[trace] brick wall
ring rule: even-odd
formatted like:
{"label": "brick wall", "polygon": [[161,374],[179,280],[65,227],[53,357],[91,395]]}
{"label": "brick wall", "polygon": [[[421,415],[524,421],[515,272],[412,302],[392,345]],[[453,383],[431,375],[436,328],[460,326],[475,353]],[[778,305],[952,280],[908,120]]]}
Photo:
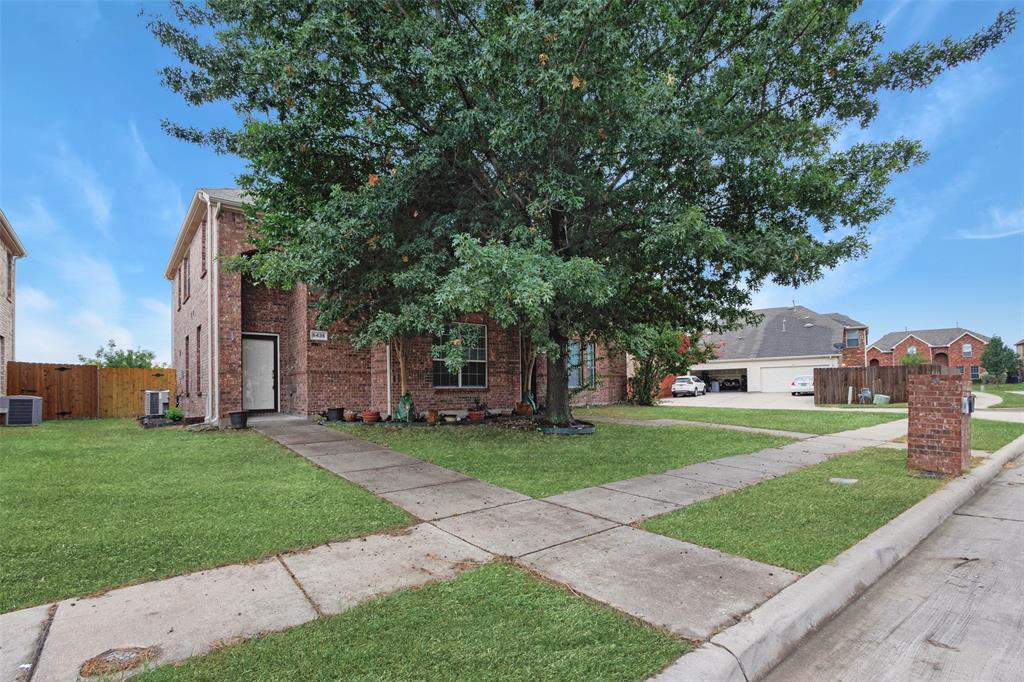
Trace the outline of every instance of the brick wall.
{"label": "brick wall", "polygon": [[[219,308],[218,313],[219,326],[218,335],[219,352],[220,416],[241,409],[242,395],[241,337],[242,327],[242,278],[239,273],[226,271],[220,262],[214,264],[218,271]],[[223,256],[239,255],[246,250],[245,217],[241,212],[224,208],[218,218],[218,255]]]}
{"label": "brick wall", "polygon": [[[212,271],[208,253],[204,265],[202,242],[206,220],[205,211],[189,229],[194,229],[194,234],[187,247],[187,261],[183,258],[172,282],[171,300],[172,320],[172,363],[176,373],[177,396],[178,406],[182,408],[186,416],[205,416],[211,366],[208,335],[211,331],[209,321],[208,293],[212,278]],[[187,298],[183,297],[186,261],[189,271],[190,287]],[[186,337],[188,341],[188,357],[186,362]]]}
{"label": "brick wall", "polygon": [[957,375],[913,375],[908,378],[908,467],[919,471],[952,476],[959,475],[969,463],[971,430],[970,415],[962,414],[962,398],[970,393],[970,379]]}
{"label": "brick wall", "polygon": [[[14,260],[8,275],[8,264],[11,253],[6,244],[0,241],[0,338],[2,338],[2,353],[0,353],[0,396],[7,394],[7,361],[14,361],[15,343],[15,305],[16,293],[15,289],[16,271],[16,260]],[[9,282],[7,277],[11,276],[10,282],[11,298],[7,297]]]}
{"label": "brick wall", "polygon": [[[892,352],[887,353],[872,347],[867,354],[868,365],[873,360],[878,360],[881,366],[899,365],[907,354],[909,347],[916,346],[917,354],[921,355],[931,362],[938,361],[951,367],[963,367],[964,376],[971,377],[971,366],[977,366],[979,374],[984,371],[981,361],[981,357],[985,350],[986,343],[970,334],[966,334],[949,346],[942,346],[930,347],[923,341],[912,336],[902,341],[893,348]],[[963,357],[963,347],[964,343],[970,343],[972,347],[970,357]],[[946,358],[945,364],[941,362],[941,358],[936,357],[945,354]]]}
{"label": "brick wall", "polygon": [[843,339],[844,346],[841,352],[840,366],[847,367],[860,367],[866,365],[866,358],[865,349],[867,345],[867,337],[868,329],[858,329],[858,345],[855,347],[847,347],[846,344],[845,332]]}
{"label": "brick wall", "polygon": [[[594,387],[581,390],[572,395],[571,404],[578,406],[601,405],[625,401],[627,397],[627,362],[625,354],[612,353],[604,344],[596,344],[596,358],[595,365],[596,383]],[[546,371],[547,367],[546,359],[542,354],[537,361],[535,395],[539,403],[545,402],[547,383]]]}
{"label": "brick wall", "polygon": [[[981,362],[981,358],[987,346],[985,342],[969,334],[963,336],[946,349],[942,349],[948,355],[948,363],[950,367],[964,367],[964,376],[970,377],[971,373],[970,366],[977,366],[979,374],[985,371]],[[970,357],[964,357],[963,352],[963,346],[966,342],[972,345]]]}
{"label": "brick wall", "polygon": [[893,354],[890,352],[884,352],[875,347],[872,347],[867,350],[866,355],[867,365],[870,366],[876,364],[879,366],[893,366]]}

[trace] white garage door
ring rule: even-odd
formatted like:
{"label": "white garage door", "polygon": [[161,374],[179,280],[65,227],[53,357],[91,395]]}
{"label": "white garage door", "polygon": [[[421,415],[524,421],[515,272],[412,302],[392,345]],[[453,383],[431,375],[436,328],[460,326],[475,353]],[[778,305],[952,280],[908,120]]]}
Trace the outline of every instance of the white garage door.
{"label": "white garage door", "polygon": [[761,392],[788,392],[790,389],[790,384],[796,376],[813,374],[813,367],[803,366],[787,366],[783,367],[761,367]]}

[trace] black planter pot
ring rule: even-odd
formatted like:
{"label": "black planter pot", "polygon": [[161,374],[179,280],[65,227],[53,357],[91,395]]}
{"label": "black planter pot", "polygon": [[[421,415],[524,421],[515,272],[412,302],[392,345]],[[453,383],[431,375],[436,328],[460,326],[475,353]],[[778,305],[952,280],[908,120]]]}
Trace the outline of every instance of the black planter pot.
{"label": "black planter pot", "polygon": [[342,420],[344,411],[344,408],[339,407],[337,408],[328,408],[326,411],[326,418],[328,422],[338,422]]}
{"label": "black planter pot", "polygon": [[244,410],[240,411],[233,411],[228,413],[231,427],[235,429],[243,429],[247,427],[247,420],[248,412]]}

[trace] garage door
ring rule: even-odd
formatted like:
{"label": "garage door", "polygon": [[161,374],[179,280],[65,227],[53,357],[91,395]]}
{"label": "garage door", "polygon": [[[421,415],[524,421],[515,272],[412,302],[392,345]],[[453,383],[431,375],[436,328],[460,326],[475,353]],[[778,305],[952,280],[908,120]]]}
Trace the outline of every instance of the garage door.
{"label": "garage door", "polygon": [[761,367],[761,392],[788,392],[790,389],[790,384],[795,377],[801,375],[813,375],[813,367],[803,366],[789,366],[785,367]]}

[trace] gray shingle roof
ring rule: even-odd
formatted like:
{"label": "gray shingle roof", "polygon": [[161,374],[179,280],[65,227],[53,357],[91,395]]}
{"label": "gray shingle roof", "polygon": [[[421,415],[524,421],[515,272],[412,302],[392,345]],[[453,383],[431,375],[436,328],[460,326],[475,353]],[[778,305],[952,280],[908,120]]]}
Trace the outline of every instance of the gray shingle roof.
{"label": "gray shingle roof", "polygon": [[208,195],[212,199],[238,204],[246,203],[246,198],[244,192],[238,188],[200,188],[200,190]]}
{"label": "gray shingle roof", "polygon": [[932,347],[941,347],[948,346],[963,334],[967,333],[987,343],[990,339],[989,337],[967,329],[958,327],[947,328],[890,332],[868,345],[873,346],[883,351],[889,351],[902,340],[911,335]]}
{"label": "gray shingle roof", "polygon": [[844,329],[867,326],[839,313],[820,314],[803,306],[789,307],[761,309],[753,311],[763,316],[761,324],[754,326],[748,326],[720,334],[707,335],[705,339],[716,345],[718,359],[728,360],[777,357],[793,357],[819,355],[835,355],[840,352],[833,345],[842,342],[844,337]]}
{"label": "gray shingle roof", "polygon": [[1023,337],[1022,339],[1018,341],[1013,345],[1017,346],[1024,345],[1024,338]]}

